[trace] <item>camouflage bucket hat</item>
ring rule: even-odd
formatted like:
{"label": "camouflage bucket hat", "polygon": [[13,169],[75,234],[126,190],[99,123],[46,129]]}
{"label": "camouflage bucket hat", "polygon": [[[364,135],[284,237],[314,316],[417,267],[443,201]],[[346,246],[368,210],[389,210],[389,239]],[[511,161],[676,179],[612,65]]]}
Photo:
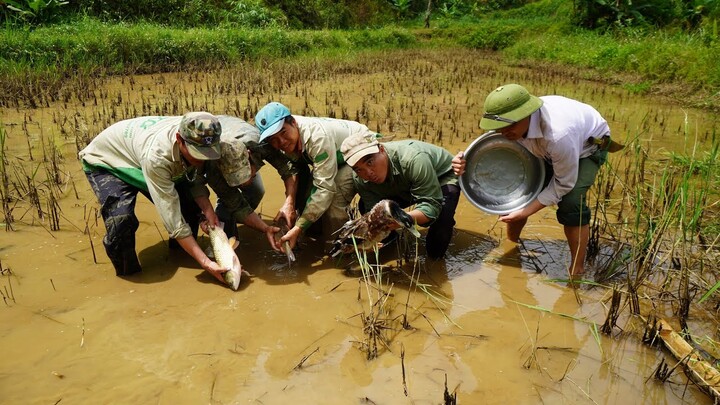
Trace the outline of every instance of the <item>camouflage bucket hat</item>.
{"label": "camouflage bucket hat", "polygon": [[205,112],[191,112],[183,115],[179,128],[180,135],[186,143],[189,152],[192,157],[199,160],[214,160],[220,158],[220,136],[222,131],[221,126],[217,118],[212,114]]}
{"label": "camouflage bucket hat", "polygon": [[523,87],[517,84],[507,84],[496,89],[487,96],[484,105],[484,113],[480,123],[481,128],[487,130],[495,130],[503,128],[516,123],[521,120],[529,116],[543,105],[543,101],[537,97],[531,94]]}
{"label": "camouflage bucket hat", "polygon": [[248,151],[244,143],[238,139],[234,139],[230,142],[221,141],[220,145],[221,151],[221,157],[218,164],[221,172],[228,184],[232,187],[238,187],[251,179],[251,170]]}

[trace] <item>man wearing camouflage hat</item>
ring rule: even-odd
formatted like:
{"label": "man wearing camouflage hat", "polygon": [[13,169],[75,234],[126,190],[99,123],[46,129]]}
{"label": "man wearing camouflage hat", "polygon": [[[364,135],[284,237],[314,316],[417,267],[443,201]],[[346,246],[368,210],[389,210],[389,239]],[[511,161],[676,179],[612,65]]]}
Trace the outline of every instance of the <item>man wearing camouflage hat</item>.
{"label": "man wearing camouflage hat", "polygon": [[206,112],[190,112],[181,117],[150,116],[124,120],[110,126],[94,138],[79,154],[86,176],[101,205],[101,212],[106,228],[103,244],[118,276],[128,276],[142,270],[135,251],[135,235],[139,222],[134,212],[138,191],[149,198],[154,204],[169,235],[207,271],[224,284],[222,273],[227,271],[208,258],[196,242],[193,228],[186,222],[183,213],[198,209],[192,206],[196,203],[211,224],[217,224],[218,220],[207,197],[199,197],[195,201],[183,202],[178,190],[188,187],[206,161],[220,159],[220,143],[221,127],[216,117]]}
{"label": "man wearing camouflage hat", "polygon": [[[220,114],[218,118],[223,129],[220,142],[221,148],[221,159],[206,162],[202,170],[202,175],[195,181],[200,185],[208,184],[219,198],[215,210],[220,221],[224,223],[225,232],[229,236],[237,236],[237,223],[241,223],[266,235],[271,247],[276,250],[280,250],[273,235],[281,229],[267,225],[255,211],[264,195],[265,190],[262,178],[258,171],[266,161],[273,166],[285,183],[286,193],[286,200],[278,215],[290,223],[294,223],[296,215],[295,210],[295,193],[298,173],[303,169],[278,150],[259,142],[260,132],[256,127],[239,118]],[[193,187],[194,192],[201,192],[196,197],[203,195],[210,196],[206,187]]]}
{"label": "man wearing camouflage hat", "polygon": [[[591,106],[572,99],[556,95],[539,97],[532,95],[523,87],[517,84],[507,84],[492,91],[487,97],[484,104],[484,113],[480,125],[484,130],[492,130],[502,134],[506,139],[519,142],[534,155],[543,159],[552,167],[552,178],[535,200],[523,208],[500,217],[507,225],[507,239],[517,243],[528,217],[549,205],[558,205],[557,219],[564,227],[564,232],[570,248],[571,260],[569,271],[570,278],[579,278],[583,273],[589,235],[589,223],[591,214],[586,202],[587,191],[593,184],[599,168],[607,160],[607,153],[621,149],[622,145],[610,140],[610,131],[607,121]],[[453,160],[454,169],[459,176],[465,169],[465,162],[461,151]]]}

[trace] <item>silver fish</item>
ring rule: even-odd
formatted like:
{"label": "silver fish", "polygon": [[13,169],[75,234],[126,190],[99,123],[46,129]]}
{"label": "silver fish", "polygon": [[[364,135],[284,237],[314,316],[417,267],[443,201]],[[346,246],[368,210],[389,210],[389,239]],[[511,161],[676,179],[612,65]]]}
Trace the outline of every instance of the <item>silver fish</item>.
{"label": "silver fish", "polygon": [[224,275],[225,282],[234,290],[238,289],[242,274],[244,271],[235,252],[238,243],[234,237],[228,239],[222,227],[217,227],[212,225],[208,225],[208,232],[211,244],[213,256],[218,265],[228,270]]}
{"label": "silver fish", "polygon": [[[284,249],[287,256],[288,262],[288,267],[290,267],[291,263],[296,260],[295,256],[290,246],[290,242],[286,240],[283,244]],[[288,232],[289,228],[285,223],[281,224],[275,223],[275,226],[277,226],[281,229],[279,233],[275,233],[275,239],[278,243],[282,237]]]}

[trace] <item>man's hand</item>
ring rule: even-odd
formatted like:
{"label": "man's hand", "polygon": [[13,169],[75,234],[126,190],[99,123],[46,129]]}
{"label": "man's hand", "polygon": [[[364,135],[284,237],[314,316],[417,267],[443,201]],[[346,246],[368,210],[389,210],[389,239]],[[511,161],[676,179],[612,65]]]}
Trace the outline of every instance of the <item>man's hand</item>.
{"label": "man's hand", "polygon": [[275,234],[281,231],[279,227],[273,226],[268,226],[265,231],[266,236],[268,241],[273,249],[276,251],[282,251],[280,245],[276,240],[275,238]]}
{"label": "man's hand", "polygon": [[283,252],[285,252],[283,244],[285,241],[289,242],[291,249],[294,249],[298,239],[302,231],[298,226],[295,226],[287,232],[280,240],[279,246],[280,245]]}
{"label": "man's hand", "polygon": [[279,210],[274,219],[274,223],[283,223],[280,221],[285,221],[285,222],[289,228],[294,227],[298,215],[295,209],[294,204],[288,203],[287,201]]}
{"label": "man's hand", "polygon": [[462,175],[465,171],[466,161],[464,158],[464,153],[465,152],[461,151],[452,159],[452,168],[454,173],[458,176]]}
{"label": "man's hand", "polygon": [[506,215],[503,215],[499,217],[500,221],[507,223],[513,222],[525,219],[528,217],[523,211],[524,210],[518,210],[510,213]]}
{"label": "man's hand", "polygon": [[204,232],[209,235],[209,229],[211,224],[215,227],[223,228],[224,227],[224,223],[218,221],[217,217],[215,217],[215,221],[214,223],[208,220],[206,220],[202,221],[199,225],[200,227],[203,231]]}
{"label": "man's hand", "polygon": [[524,220],[528,218],[546,206],[542,204],[536,199],[529,204],[523,208],[519,210],[514,211],[506,215],[499,216],[499,220],[505,223],[509,223]]}
{"label": "man's hand", "polygon": [[200,225],[203,231],[207,233],[208,225],[218,226],[222,226],[218,218],[208,197],[206,196],[202,196],[195,198],[195,203],[197,203],[201,210],[207,222]]}
{"label": "man's hand", "polygon": [[223,284],[227,284],[224,279],[223,274],[230,270],[221,267],[215,262],[208,258],[202,265],[204,269],[212,275],[217,279]]}

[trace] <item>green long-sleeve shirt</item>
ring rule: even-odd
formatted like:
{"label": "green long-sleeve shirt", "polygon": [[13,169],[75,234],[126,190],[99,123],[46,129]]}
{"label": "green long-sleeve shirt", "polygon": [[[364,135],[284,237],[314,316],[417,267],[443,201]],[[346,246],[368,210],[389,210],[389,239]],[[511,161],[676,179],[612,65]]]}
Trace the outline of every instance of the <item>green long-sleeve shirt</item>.
{"label": "green long-sleeve shirt", "polygon": [[354,174],[353,178],[356,189],[363,201],[366,208],[370,208],[383,199],[392,199],[403,207],[407,207],[413,205],[431,220],[423,226],[429,226],[440,214],[443,198],[441,186],[447,184],[457,184],[458,180],[452,170],[451,163],[453,157],[446,149],[427,143],[414,140],[397,141],[381,143],[388,155],[389,172],[384,183],[378,184],[366,181]]}

